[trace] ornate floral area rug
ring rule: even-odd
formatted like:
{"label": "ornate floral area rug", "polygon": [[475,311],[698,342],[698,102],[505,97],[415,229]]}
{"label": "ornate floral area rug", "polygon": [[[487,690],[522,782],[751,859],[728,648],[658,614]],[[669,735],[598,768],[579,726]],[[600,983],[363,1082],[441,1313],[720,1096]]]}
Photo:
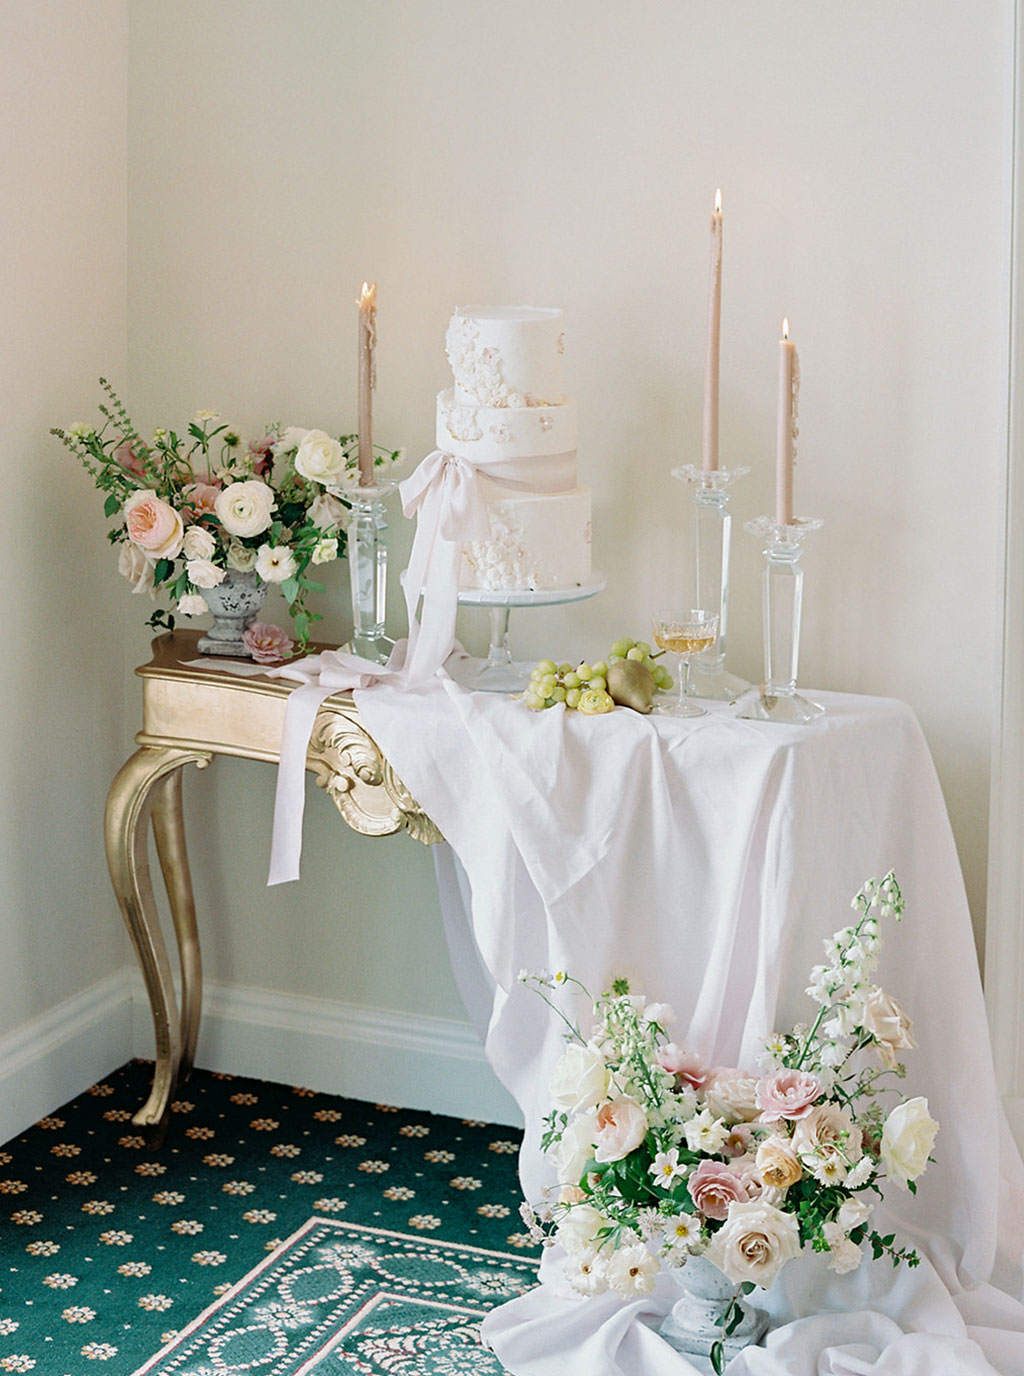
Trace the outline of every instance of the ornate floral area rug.
{"label": "ornate floral area rug", "polygon": [[372,1376],[494,1376],[504,1369],[494,1356],[479,1345],[479,1322],[490,1307],[527,1291],[536,1284],[536,1263],[526,1257],[314,1217],[141,1367],[134,1376],[203,1376],[256,1372],[264,1376],[339,1376],[343,1372]]}
{"label": "ornate floral area rug", "polygon": [[[132,1061],[0,1148],[0,1376],[128,1376],[182,1334],[200,1341],[195,1316],[209,1315],[210,1340],[231,1351],[234,1365],[200,1358],[198,1346],[177,1347],[158,1372],[279,1375],[307,1369],[312,1347],[295,1367],[277,1364],[315,1327],[322,1348],[347,1324],[352,1333],[336,1344],[333,1373],[462,1373],[456,1335],[476,1328],[480,1313],[509,1294],[505,1284],[530,1284],[540,1255],[517,1214],[521,1199],[516,1166],[521,1134],[513,1129],[311,1092],[304,1088],[196,1071],[175,1102],[165,1143],[152,1150],[130,1120],[148,1095],[152,1064]],[[454,1355],[434,1369],[385,1347],[375,1368],[360,1347],[403,1325],[410,1354],[424,1332],[442,1332]],[[402,1240],[401,1284],[370,1268],[371,1236]],[[331,1261],[311,1261],[316,1247],[350,1248],[362,1237],[364,1262],[334,1270]],[[230,1333],[242,1323],[265,1359],[247,1367],[235,1361],[244,1344]],[[479,1348],[467,1347],[483,1376],[501,1369]],[[482,1260],[500,1254],[522,1264]],[[431,1340],[438,1363],[444,1346]],[[255,1315],[267,1308],[274,1324]]]}

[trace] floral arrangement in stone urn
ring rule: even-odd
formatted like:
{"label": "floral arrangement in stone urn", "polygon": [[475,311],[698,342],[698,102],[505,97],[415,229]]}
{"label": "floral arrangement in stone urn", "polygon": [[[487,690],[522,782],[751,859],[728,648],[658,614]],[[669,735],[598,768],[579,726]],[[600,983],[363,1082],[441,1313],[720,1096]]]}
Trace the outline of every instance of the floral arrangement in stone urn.
{"label": "floral arrangement in stone urn", "polygon": [[[349,507],[346,492],[360,485],[356,435],[334,438],[322,430],[270,425],[258,437],[247,440],[213,410],[197,411],[182,433],[158,427],[148,442],[142,439],[119,397],[105,379],[99,379],[107,400],[99,408],[104,423],[98,428],[81,423],[52,431],[85,467],[105,496],[104,513],[119,520],[107,536],[120,549],[118,567],[136,593],[165,594],[173,609],[157,609],[145,623],[155,629],[174,629],[175,613],[191,617],[213,612],[214,628],[199,642],[201,652],[253,657],[261,662],[275,662],[291,652],[293,641],[282,629],[254,621],[271,584],[280,587],[300,646],[306,647],[311,623],[322,618],[308,606],[307,595],[326,591],[310,571],[343,556]],[[385,470],[401,460],[401,452],[375,447],[375,465]]]}
{"label": "floral arrangement in stone urn", "polygon": [[744,1295],[772,1284],[782,1266],[806,1247],[820,1254],[840,1274],[858,1267],[866,1251],[914,1266],[919,1258],[871,1226],[872,1209],[884,1179],[911,1191],[929,1159],[937,1128],[924,1098],[901,1096],[886,1110],[881,1099],[905,1073],[897,1054],[915,1045],[910,1021],[898,1004],[869,979],[878,959],[881,920],[902,918],[905,903],[893,873],[867,882],[852,901],[858,918],[825,942],[827,963],[814,967],[807,992],[819,1007],[812,1024],[768,1037],[758,1070],[711,1066],[667,1038],[673,1011],[665,1004],[649,1002],[621,980],[595,1001],[587,1036],[556,1002],[558,988],[583,985],[565,973],[519,976],[538,990],[568,1027],[568,1045],[551,1078],[552,1103],[542,1144],[557,1173],[558,1186],[542,1206],[523,1205],[523,1216],[536,1240],[564,1247],[567,1279],[584,1296],[612,1289],[627,1299],[649,1294],[661,1266],[675,1269],[683,1294],[661,1327],[662,1336],[704,1369],[719,1372],[738,1350],[764,1335],[768,1316],[744,1304]]}

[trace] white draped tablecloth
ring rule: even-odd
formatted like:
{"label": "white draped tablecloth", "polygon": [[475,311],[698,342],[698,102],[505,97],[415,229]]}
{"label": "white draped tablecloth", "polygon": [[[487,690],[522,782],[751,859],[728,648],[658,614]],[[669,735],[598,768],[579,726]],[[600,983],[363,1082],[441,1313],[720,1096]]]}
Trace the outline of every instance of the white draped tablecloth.
{"label": "white draped tablecloth", "polygon": [[[888,924],[876,979],[911,1014],[919,1048],[908,1053],[906,1093],[925,1095],[942,1129],[915,1198],[891,1186],[874,1222],[922,1254],[918,1269],[867,1261],[853,1274],[835,1276],[821,1257],[802,1256],[786,1267],[762,1304],[774,1317],[767,1341],[736,1358],[729,1376],[1024,1376],[1024,1168],[1006,1127],[997,1090],[969,916],[952,834],[927,746],[911,710],[894,700],[821,693],[827,715],[802,728],[739,720],[733,708],[713,704],[707,716],[688,721],[629,712],[589,718],[557,708],[536,715],[499,696],[466,693],[443,675],[415,690],[379,683],[355,695],[361,716],[402,779],[448,839],[437,870],[456,975],[493,1067],[523,1109],[527,1130],[521,1161],[524,1190],[536,1202],[551,1178],[537,1145],[550,1072],[563,1047],[557,1019],[517,977],[520,970],[566,969],[597,993],[617,974],[676,1011],[673,1039],[712,1063],[754,1067],[764,1035],[814,1015],[803,988],[825,937],[850,920],[849,902],[864,880],[895,870],[908,906],[903,925]],[[670,1277],[647,1299],[626,1305],[612,1295],[581,1299],[565,1287],[555,1253],[548,1252],[538,1289],[490,1314],[484,1336],[514,1376],[686,1376],[694,1370],[655,1331],[672,1298]]]}

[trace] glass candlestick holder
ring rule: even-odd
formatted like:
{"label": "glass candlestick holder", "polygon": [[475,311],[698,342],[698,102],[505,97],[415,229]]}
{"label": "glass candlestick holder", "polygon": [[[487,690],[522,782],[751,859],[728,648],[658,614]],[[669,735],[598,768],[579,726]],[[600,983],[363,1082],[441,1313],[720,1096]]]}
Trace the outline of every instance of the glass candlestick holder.
{"label": "glass candlestick holder", "polygon": [[765,681],[751,701],[738,715],[743,718],[797,724],[811,722],[826,710],[796,691],[801,620],[803,572],[799,565],[804,538],[823,524],[818,518],[800,518],[784,525],[766,515],[746,523],[745,530],[763,540],[765,565],[762,575]]}
{"label": "glass candlestick holder", "polygon": [[699,698],[733,701],[751,687],[751,683],[725,669],[728,623],[730,546],[732,520],[728,505],[731,485],[750,471],[748,467],[723,468],[708,470],[691,464],[672,469],[672,476],[690,485],[693,491],[695,567],[694,605],[718,612],[718,636],[713,646],[691,658],[690,693]]}
{"label": "glass candlestick holder", "polygon": [[385,634],[387,555],[387,514],[384,501],[398,486],[397,481],[383,481],[373,486],[352,489],[339,493],[352,509],[347,534],[347,555],[349,564],[353,619],[353,636],[344,649],[365,659],[382,664],[387,663],[395,642]]}

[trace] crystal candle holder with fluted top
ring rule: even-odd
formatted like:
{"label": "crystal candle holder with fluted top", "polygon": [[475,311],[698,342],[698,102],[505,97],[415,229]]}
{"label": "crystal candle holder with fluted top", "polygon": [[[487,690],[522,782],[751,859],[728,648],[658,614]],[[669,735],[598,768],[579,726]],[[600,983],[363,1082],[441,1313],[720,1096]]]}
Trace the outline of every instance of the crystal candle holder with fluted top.
{"label": "crystal candle holder with fluted top", "polygon": [[690,691],[695,697],[732,702],[751,687],[750,683],[725,668],[727,649],[731,528],[732,519],[728,507],[730,486],[750,471],[748,467],[706,469],[695,464],[673,468],[672,476],[691,485],[694,511],[695,599],[697,605],[718,611],[718,637],[713,647],[693,656],[691,665]]}
{"label": "crystal candle holder with fluted top", "polygon": [[762,575],[765,681],[739,714],[743,718],[798,724],[810,722],[825,712],[823,707],[796,691],[798,669],[803,586],[803,572],[799,565],[805,537],[822,526],[819,518],[799,518],[784,524],[770,517],[763,516],[746,523],[745,530],[763,541],[764,569]]}
{"label": "crystal candle holder with fluted top", "polygon": [[393,479],[345,490],[343,495],[352,510],[347,533],[353,619],[353,634],[350,642],[343,648],[365,659],[382,664],[387,663],[395,642],[385,633],[387,556],[387,514],[384,501],[399,485]]}

